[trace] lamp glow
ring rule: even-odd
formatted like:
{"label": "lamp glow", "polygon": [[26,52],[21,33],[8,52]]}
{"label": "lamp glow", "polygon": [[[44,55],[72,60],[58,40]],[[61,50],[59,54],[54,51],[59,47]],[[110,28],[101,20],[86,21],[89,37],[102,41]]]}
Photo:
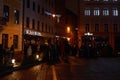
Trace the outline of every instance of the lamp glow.
{"label": "lamp glow", "polygon": [[67,27],[67,33],[70,33],[70,27]]}
{"label": "lamp glow", "polygon": [[12,64],[15,64],[15,59],[12,59]]}

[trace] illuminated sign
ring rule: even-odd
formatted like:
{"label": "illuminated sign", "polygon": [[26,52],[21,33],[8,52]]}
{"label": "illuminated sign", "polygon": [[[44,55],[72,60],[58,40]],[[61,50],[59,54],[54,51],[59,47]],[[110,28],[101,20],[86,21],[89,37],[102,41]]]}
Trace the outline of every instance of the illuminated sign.
{"label": "illuminated sign", "polygon": [[30,30],[26,30],[25,33],[26,34],[39,36],[42,36],[40,32]]}
{"label": "illuminated sign", "polygon": [[89,35],[93,35],[93,33],[87,32],[88,33],[84,33],[84,35],[91,36]]}

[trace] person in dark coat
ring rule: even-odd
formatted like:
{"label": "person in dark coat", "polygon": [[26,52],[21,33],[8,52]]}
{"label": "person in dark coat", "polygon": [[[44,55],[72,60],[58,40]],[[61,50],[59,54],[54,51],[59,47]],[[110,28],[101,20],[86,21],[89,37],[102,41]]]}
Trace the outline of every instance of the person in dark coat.
{"label": "person in dark coat", "polygon": [[40,45],[40,53],[44,55],[43,56],[42,61],[44,62],[48,62],[49,60],[49,50],[48,43],[43,41],[42,41]]}
{"label": "person in dark coat", "polygon": [[54,61],[55,59],[55,63],[61,62],[60,61],[59,59],[60,47],[57,40],[56,41],[54,45],[55,50],[55,54],[54,54],[55,56]]}
{"label": "person in dark coat", "polygon": [[64,41],[64,60],[66,63],[70,63],[68,61],[68,56],[70,52],[70,46],[66,38]]}

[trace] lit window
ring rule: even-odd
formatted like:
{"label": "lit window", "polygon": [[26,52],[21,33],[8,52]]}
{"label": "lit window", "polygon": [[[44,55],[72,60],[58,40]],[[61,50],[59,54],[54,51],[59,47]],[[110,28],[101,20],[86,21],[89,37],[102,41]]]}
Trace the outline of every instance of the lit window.
{"label": "lit window", "polygon": [[104,10],[103,8],[103,14],[104,16],[108,16],[109,15],[109,11],[106,7]]}
{"label": "lit window", "polygon": [[15,9],[14,12],[14,22],[15,24],[19,24],[19,11]]}
{"label": "lit window", "polygon": [[3,10],[3,14],[7,22],[8,20],[9,22],[9,6],[5,5],[4,4]]}
{"label": "lit window", "polygon": [[113,16],[118,16],[118,9],[117,8],[113,8],[112,13],[113,11]]}
{"label": "lit window", "polygon": [[90,14],[90,9],[85,9],[84,14],[87,16],[91,15]]}
{"label": "lit window", "polygon": [[100,14],[100,10],[97,8],[94,9],[94,14],[95,16],[99,16]]}

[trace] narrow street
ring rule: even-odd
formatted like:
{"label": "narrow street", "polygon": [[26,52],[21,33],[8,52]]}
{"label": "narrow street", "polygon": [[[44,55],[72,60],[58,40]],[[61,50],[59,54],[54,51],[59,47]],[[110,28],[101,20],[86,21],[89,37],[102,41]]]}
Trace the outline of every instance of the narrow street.
{"label": "narrow street", "polygon": [[44,64],[37,65],[29,68],[16,71],[14,71],[14,72],[4,76],[0,78],[0,80],[120,80],[120,59],[119,57],[113,58],[101,58],[103,57],[97,58],[78,58],[71,56],[69,58],[69,63],[65,63],[64,61],[60,61],[62,62],[55,65],[50,65],[50,66],[44,63]]}

